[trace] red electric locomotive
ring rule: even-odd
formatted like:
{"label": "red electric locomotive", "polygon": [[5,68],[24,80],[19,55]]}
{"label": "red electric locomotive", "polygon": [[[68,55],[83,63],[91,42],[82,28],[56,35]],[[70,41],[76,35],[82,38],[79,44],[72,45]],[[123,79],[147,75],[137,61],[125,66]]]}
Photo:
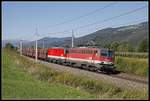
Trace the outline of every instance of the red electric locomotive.
{"label": "red electric locomotive", "polygon": [[64,52],[66,52],[65,48],[57,47],[52,47],[54,48],[49,48],[47,54],[48,52],[47,57],[48,61],[56,63],[64,63],[66,59],[66,53]]}

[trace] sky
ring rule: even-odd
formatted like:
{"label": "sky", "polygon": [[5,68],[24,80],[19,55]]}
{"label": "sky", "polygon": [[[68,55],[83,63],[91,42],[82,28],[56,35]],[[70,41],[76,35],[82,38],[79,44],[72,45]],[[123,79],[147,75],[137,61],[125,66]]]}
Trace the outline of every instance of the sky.
{"label": "sky", "polygon": [[[144,21],[148,21],[148,2],[145,1],[141,2],[119,2],[115,1],[111,2],[97,2],[99,1],[91,2],[58,2],[25,2],[10,2],[6,1],[8,2],[2,2],[2,40],[14,39],[31,40],[39,39],[43,37],[71,37],[72,35],[72,29],[75,37],[80,37],[89,34],[98,30],[110,27],[116,28],[115,27],[139,23]],[[118,17],[111,20],[105,20],[131,11],[143,7],[145,8],[138,10],[135,12]],[[97,8],[98,10],[94,13],[88,15],[88,13],[95,11]],[[81,26],[85,26],[83,25],[89,25],[87,27],[81,28]],[[95,23],[96,22],[97,24],[90,25],[90,24]],[[105,8],[104,7],[108,5],[111,5]],[[74,19],[76,20],[71,21],[69,20]],[[82,16],[84,17],[82,17],[78,19],[81,15]],[[63,24],[62,25],[63,22],[67,22]],[[62,31],[67,31],[68,32],[64,32]]]}

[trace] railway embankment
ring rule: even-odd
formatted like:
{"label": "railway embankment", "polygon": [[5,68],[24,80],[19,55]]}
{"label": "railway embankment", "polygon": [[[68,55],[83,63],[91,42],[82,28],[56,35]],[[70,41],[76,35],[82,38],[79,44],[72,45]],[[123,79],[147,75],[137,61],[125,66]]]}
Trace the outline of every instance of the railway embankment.
{"label": "railway embankment", "polygon": [[[61,73],[63,72],[67,72],[68,74],[70,73],[77,76],[84,76],[86,78],[92,79],[105,82],[109,84],[114,85],[121,88],[125,88],[129,90],[132,89],[140,90],[143,91],[148,89],[148,84],[147,79],[143,79],[140,77],[135,76],[131,77],[126,74],[122,73],[124,74],[109,75],[101,73],[93,72],[82,69],[69,67],[70,66],[65,66],[52,63],[46,62],[39,60],[38,59],[38,63],[39,63],[46,66],[48,68],[50,68],[56,71]],[[26,58],[30,60],[31,61],[35,62],[35,60],[31,58],[25,57]]]}
{"label": "railway embankment", "polygon": [[[136,89],[131,87],[130,89],[123,88],[107,82],[105,81],[113,80],[111,81],[115,80],[111,78],[109,80],[107,77],[109,76],[103,76],[103,77],[98,74],[94,73],[95,77],[94,75],[93,77],[93,73],[88,71],[82,70],[80,70],[76,68],[72,68],[55,64],[48,63],[46,62],[40,61],[37,63],[33,60],[31,58],[23,57],[20,56],[14,52],[10,52],[9,50],[9,56],[11,53],[11,58],[15,64],[19,66],[19,68],[23,70],[23,71],[31,76],[35,79],[40,81],[41,82],[45,82],[50,84],[53,83],[60,83],[64,85],[70,86],[78,90],[82,90],[87,92],[96,97],[96,99],[148,99],[148,89]],[[100,79],[101,78],[105,78],[104,80]],[[96,77],[97,77],[97,79],[93,79]],[[133,83],[129,85],[134,85]],[[83,98],[82,96],[81,99]],[[76,73],[75,71],[76,69]],[[90,76],[91,74],[92,76]],[[85,98],[86,100],[86,97]]]}

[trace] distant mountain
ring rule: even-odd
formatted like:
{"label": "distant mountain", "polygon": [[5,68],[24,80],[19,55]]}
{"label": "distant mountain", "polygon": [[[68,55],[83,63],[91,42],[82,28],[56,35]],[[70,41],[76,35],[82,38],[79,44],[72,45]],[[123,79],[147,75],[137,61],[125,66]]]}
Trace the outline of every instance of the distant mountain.
{"label": "distant mountain", "polygon": [[98,44],[103,46],[103,45],[114,42],[128,42],[132,44],[134,46],[135,46],[142,40],[146,38],[148,38],[148,22],[144,22],[134,25],[124,26],[116,28],[108,28],[100,30],[97,31],[88,35],[75,39],[75,41],[76,45],[81,44],[87,44],[85,43],[92,41],[96,43],[94,44]]}
{"label": "distant mountain", "polygon": [[[106,29],[99,30],[90,34],[77,38],[74,39],[74,42],[75,46],[79,45],[83,45],[92,44],[90,43],[100,46],[105,46],[103,45],[108,44],[114,42],[128,42],[132,44],[132,45],[136,47],[140,41],[146,38],[149,40],[148,33],[149,35],[148,28],[148,22],[143,22],[138,24],[125,26],[114,28],[104,28]],[[41,47],[43,46],[43,40],[44,42],[44,47],[52,47],[59,46],[57,47],[71,46],[71,37],[57,38],[45,37],[43,38],[38,40],[38,46]],[[26,46],[35,46],[35,41],[31,41],[33,42],[27,42],[23,45]]]}
{"label": "distant mountain", "polygon": [[[64,46],[66,42],[70,42],[71,41],[71,37],[59,38],[43,37],[45,38],[43,38],[38,40],[38,47],[43,47],[43,43],[44,41],[44,46],[45,48],[52,47],[57,47]],[[35,46],[35,41],[32,41],[30,42],[23,45],[28,47],[29,46]]]}

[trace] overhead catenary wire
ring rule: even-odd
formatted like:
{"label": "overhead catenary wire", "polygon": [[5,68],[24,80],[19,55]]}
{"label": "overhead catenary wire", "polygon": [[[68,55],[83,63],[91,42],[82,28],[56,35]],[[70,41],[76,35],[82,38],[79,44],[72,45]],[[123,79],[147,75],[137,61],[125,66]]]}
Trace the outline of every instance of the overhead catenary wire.
{"label": "overhead catenary wire", "polygon": [[22,40],[20,40],[20,55],[22,55]]}
{"label": "overhead catenary wire", "polygon": [[89,24],[81,26],[74,28],[73,28],[66,30],[58,32],[46,33],[47,34],[54,34],[66,32],[69,31],[67,32],[71,32],[72,29],[75,30],[83,28],[94,25],[101,23],[103,23],[117,18],[128,15],[143,9],[147,7],[148,6],[145,6],[138,8],[124,13],[120,14],[119,15],[108,18],[101,21],[96,22]]}
{"label": "overhead catenary wire", "polygon": [[127,15],[138,11],[147,7],[148,6],[144,6],[139,8],[138,8],[131,11],[120,14],[121,15],[114,16],[110,18],[105,19],[101,21],[96,22],[91,24],[85,25],[78,27],[74,28],[74,30],[86,27],[90,26],[101,23],[109,21],[113,19],[115,19],[122,16],[126,16]]}
{"label": "overhead catenary wire", "polygon": [[37,63],[37,61],[38,57],[37,59],[38,53],[38,36],[39,36],[38,32],[38,28],[36,27],[35,35],[37,36],[36,41],[36,45],[35,43],[36,47],[35,46],[36,50],[35,48],[35,56],[36,54],[35,58]]}
{"label": "overhead catenary wire", "polygon": [[88,16],[93,14],[104,9],[112,6],[118,3],[116,2],[112,3],[109,4],[104,6],[105,7],[99,8],[88,13],[77,17],[75,18],[73,18],[69,20],[59,23],[58,23],[54,25],[50,25],[46,27],[52,27],[50,28],[62,25],[68,23],[75,21]]}
{"label": "overhead catenary wire", "polygon": [[[148,20],[146,18],[142,18],[137,20],[131,21],[124,23],[119,24],[119,26],[122,25],[126,24],[135,23],[139,23],[139,21]],[[109,27],[108,25],[107,27]],[[33,35],[35,35],[34,33]],[[21,39],[20,41],[22,41]],[[132,25],[133,25],[134,24],[132,24]],[[91,31],[91,33],[92,33],[92,32]],[[89,32],[89,34],[90,34],[90,33]],[[22,42],[22,44],[23,44],[23,43]],[[20,45],[21,47],[21,44]],[[21,50],[20,49],[20,51],[21,51]]]}
{"label": "overhead catenary wire", "polygon": [[[146,18],[144,18],[136,20],[123,23],[119,24],[118,26],[126,24],[130,24],[137,23],[138,21],[138,24],[140,20],[141,21],[146,20]],[[109,28],[111,26],[108,26],[102,25],[106,27],[104,28]],[[94,28],[100,30],[99,27],[101,26],[96,27],[98,28]],[[93,31],[96,32],[96,31],[97,30]],[[92,33],[91,31],[90,33]]]}

